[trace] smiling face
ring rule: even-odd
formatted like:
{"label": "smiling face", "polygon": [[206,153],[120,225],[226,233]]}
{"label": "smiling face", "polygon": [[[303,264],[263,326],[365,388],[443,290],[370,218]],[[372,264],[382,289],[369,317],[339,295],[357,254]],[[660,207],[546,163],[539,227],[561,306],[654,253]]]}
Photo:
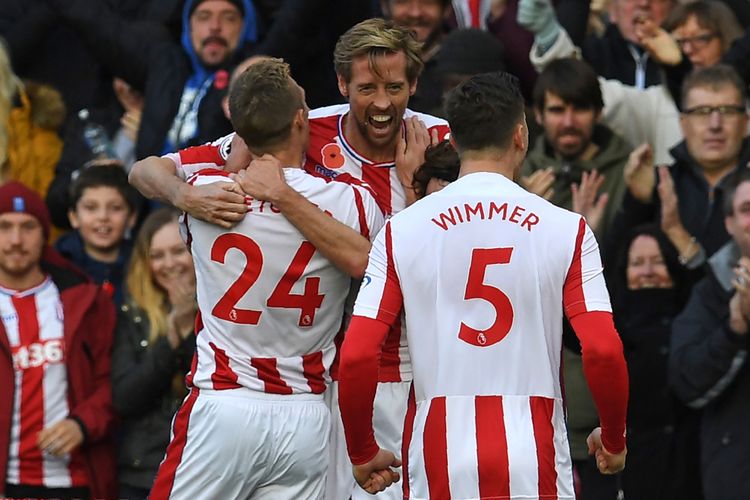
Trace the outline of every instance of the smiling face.
{"label": "smiling face", "polygon": [[155,284],[167,293],[178,283],[182,283],[186,280],[194,280],[194,269],[192,257],[180,235],[178,223],[174,220],[158,229],[153,235],[148,252],[150,270]]}
{"label": "smiling face", "polygon": [[0,283],[13,287],[11,284],[24,281],[29,274],[39,270],[39,264],[45,240],[42,226],[37,218],[27,213],[20,213],[8,212],[0,215]]}
{"label": "smiling face", "polygon": [[69,219],[73,228],[77,229],[84,242],[86,252],[92,257],[103,262],[113,262],[118,258],[120,244],[124,237],[126,230],[132,227],[135,222],[135,215],[123,196],[116,188],[108,186],[87,187],[83,192],[74,209],[69,212]]}
{"label": "smiling face", "polygon": [[406,73],[407,61],[404,52],[385,53],[375,59],[379,76],[370,66],[370,61],[367,55],[359,56],[353,60],[351,70],[351,80],[347,83],[342,75],[337,76],[340,93],[349,99],[350,111],[346,118],[346,138],[363,154],[373,159],[377,157],[388,156],[393,157],[404,114],[410,97],[416,89],[417,81],[409,82]]}
{"label": "smiling face", "polygon": [[649,288],[671,288],[673,283],[656,239],[648,235],[640,235],[633,240],[630,246],[626,273],[628,289],[633,290]]}
{"label": "smiling face", "polygon": [[243,20],[242,15],[235,5],[225,0],[204,0],[196,8],[190,16],[190,39],[194,50],[200,61],[207,66],[211,67],[220,65],[228,59],[238,46],[243,27]]}

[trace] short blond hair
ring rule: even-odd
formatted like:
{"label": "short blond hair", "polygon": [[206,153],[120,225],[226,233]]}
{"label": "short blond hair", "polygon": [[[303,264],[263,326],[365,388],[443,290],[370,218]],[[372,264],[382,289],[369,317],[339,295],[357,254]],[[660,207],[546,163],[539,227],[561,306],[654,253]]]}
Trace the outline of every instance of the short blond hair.
{"label": "short blond hair", "polygon": [[409,83],[415,82],[424,67],[420,54],[422,45],[415,39],[412,32],[393,23],[379,18],[374,18],[358,23],[342,35],[336,45],[334,52],[334,64],[336,72],[347,82],[351,81],[353,59],[363,56],[368,56],[370,69],[379,76],[377,63],[376,59],[386,54],[403,52],[407,59],[406,74]]}

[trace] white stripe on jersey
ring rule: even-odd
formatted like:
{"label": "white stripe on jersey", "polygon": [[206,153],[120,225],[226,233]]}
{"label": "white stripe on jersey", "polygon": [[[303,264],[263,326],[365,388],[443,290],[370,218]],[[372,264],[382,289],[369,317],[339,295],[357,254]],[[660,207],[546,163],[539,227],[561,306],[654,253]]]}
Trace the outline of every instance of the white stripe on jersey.
{"label": "white stripe on jersey", "polygon": [[[60,458],[44,453],[34,452],[40,459],[40,478],[36,478],[34,469],[26,466],[22,469],[19,458],[22,441],[33,447],[38,431],[66,418],[69,414],[67,376],[65,361],[62,305],[57,287],[48,277],[42,284],[19,293],[12,290],[0,288],[0,312],[9,342],[14,355],[15,387],[7,472],[7,483],[18,484],[41,479],[43,486],[54,488],[77,486],[84,484],[80,475],[73,477],[69,466],[70,454]],[[19,327],[19,313],[14,304],[14,300],[33,298],[33,302],[23,307],[33,307],[38,327],[37,333],[30,332],[39,339],[30,344],[24,344]],[[24,376],[30,374],[28,370],[42,370],[40,400],[35,397],[31,408],[22,409],[22,398],[24,394]],[[28,435],[22,436],[22,426],[30,426],[26,431]],[[23,476],[22,470],[29,471],[30,476]],[[39,428],[30,422],[39,422]]]}

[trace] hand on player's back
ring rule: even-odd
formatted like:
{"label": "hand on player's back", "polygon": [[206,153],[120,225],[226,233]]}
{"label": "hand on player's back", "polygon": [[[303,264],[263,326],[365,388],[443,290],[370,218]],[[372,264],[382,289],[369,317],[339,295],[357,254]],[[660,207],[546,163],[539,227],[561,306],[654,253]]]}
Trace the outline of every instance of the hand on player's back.
{"label": "hand on player's back", "polygon": [[386,488],[394,483],[399,481],[400,477],[399,473],[390,467],[401,467],[401,460],[395,457],[394,453],[388,450],[380,449],[373,459],[364,464],[353,466],[353,473],[356,481],[364,490],[371,494],[375,494],[386,489]]}
{"label": "hand on player's back", "polygon": [[230,228],[243,219],[247,211],[244,194],[236,183],[221,182],[196,186],[185,184],[180,196],[175,202],[176,207],[201,220],[218,225],[225,228]]}
{"label": "hand on player's back", "polygon": [[267,154],[254,160],[246,168],[231,176],[239,185],[246,194],[256,199],[273,202],[277,200],[283,191],[288,188],[282,171],[283,166],[280,161],[271,155]]}

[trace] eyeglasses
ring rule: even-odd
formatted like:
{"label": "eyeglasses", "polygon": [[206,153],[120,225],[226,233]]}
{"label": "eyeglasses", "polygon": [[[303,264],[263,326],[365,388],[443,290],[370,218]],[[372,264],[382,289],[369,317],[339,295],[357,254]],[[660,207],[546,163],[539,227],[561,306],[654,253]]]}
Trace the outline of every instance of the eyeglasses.
{"label": "eyeglasses", "polygon": [[683,52],[686,45],[689,44],[694,48],[692,49],[699,50],[705,48],[711,40],[717,37],[719,33],[714,32],[703,34],[690,37],[678,38],[673,39]]}
{"label": "eyeglasses", "polygon": [[696,118],[694,119],[706,120],[710,118],[714,112],[718,112],[722,118],[735,118],[747,112],[745,106],[735,105],[705,106],[697,106],[683,110],[683,114]]}

